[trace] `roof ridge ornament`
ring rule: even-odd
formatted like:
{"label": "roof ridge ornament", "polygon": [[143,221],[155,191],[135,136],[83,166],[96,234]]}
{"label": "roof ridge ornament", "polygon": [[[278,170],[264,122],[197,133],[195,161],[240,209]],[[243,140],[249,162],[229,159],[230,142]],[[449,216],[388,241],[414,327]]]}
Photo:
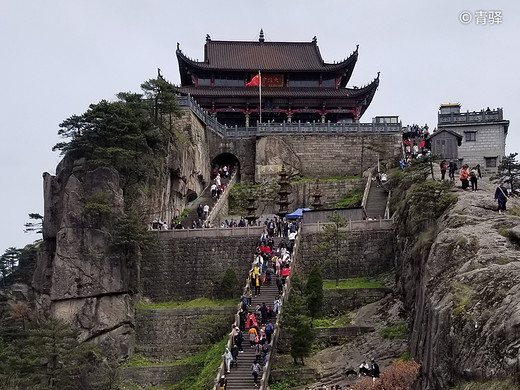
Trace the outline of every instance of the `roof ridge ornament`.
{"label": "roof ridge ornament", "polygon": [[264,38],[264,33],[262,27],[259,34],[259,41],[260,43],[264,43],[265,39]]}
{"label": "roof ridge ornament", "polygon": [[211,40],[211,38],[209,34],[206,34],[206,38],[205,36],[206,42],[212,41]]}
{"label": "roof ridge ornament", "polygon": [[313,43],[317,43],[317,36],[315,35],[312,40]]}
{"label": "roof ridge ornament", "polygon": [[180,50],[180,44],[181,43],[177,42],[177,50]]}

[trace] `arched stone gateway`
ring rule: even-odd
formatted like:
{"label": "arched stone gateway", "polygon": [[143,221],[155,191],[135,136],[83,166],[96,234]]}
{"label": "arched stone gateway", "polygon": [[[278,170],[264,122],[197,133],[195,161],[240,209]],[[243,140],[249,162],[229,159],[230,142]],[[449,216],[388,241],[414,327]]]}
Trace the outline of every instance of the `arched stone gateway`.
{"label": "arched stone gateway", "polygon": [[214,172],[218,171],[220,167],[227,166],[236,171],[239,176],[240,174],[240,162],[237,156],[233,154],[228,152],[224,152],[219,154],[211,160],[211,169],[212,179],[214,176]]}

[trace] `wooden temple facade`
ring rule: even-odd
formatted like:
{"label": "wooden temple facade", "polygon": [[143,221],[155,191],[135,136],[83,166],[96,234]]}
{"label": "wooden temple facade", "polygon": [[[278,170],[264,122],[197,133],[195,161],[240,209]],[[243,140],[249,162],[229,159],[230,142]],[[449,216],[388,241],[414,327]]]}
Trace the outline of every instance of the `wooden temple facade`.
{"label": "wooden temple facade", "polygon": [[190,95],[205,109],[221,123],[231,126],[256,126],[258,122],[306,122],[357,123],[371,102],[379,83],[379,75],[369,84],[360,88],[347,88],[358,57],[358,48],[343,61],[329,63],[323,62],[315,36],[311,42],[266,42],[261,30],[258,41],[214,41],[207,35],[203,61],[195,61],[184,54],[177,43],[176,53],[179,65],[181,83],[180,90],[181,94]]}

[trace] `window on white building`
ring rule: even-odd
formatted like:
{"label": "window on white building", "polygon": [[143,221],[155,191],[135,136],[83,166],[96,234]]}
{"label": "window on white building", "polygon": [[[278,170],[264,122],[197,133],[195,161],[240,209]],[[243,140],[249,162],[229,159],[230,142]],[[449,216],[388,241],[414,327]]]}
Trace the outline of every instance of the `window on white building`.
{"label": "window on white building", "polygon": [[465,141],[468,142],[476,142],[476,136],[477,132],[475,131],[471,131],[473,132],[465,132]]}
{"label": "window on white building", "polygon": [[485,157],[486,167],[487,168],[496,168],[497,166],[497,157]]}

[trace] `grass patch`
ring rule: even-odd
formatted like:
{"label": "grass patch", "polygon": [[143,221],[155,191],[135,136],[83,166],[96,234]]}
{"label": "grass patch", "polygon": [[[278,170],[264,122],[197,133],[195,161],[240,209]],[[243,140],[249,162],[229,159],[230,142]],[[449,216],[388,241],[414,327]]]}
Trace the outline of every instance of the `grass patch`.
{"label": "grass patch", "polygon": [[495,259],[495,263],[499,265],[505,265],[510,263],[512,261],[506,258],[500,257]]}
{"label": "grass patch", "polygon": [[399,359],[405,362],[411,361],[409,360],[411,359],[410,352],[408,351],[404,351],[400,356],[400,358]]}
{"label": "grass patch", "polygon": [[336,280],[323,280],[323,289],[351,289],[374,288],[380,288],[384,287],[383,281],[379,279],[375,278],[360,277],[360,278],[349,279],[345,280],[340,280],[338,286],[336,286]]}
{"label": "grass patch", "polygon": [[208,390],[212,388],[217,371],[222,361],[221,355],[223,354],[225,347],[228,341],[228,337],[226,335],[222,340],[215,344],[206,352],[195,356],[188,362],[197,364],[202,368],[197,375],[186,378],[182,381],[174,385],[164,388],[164,390]]}
{"label": "grass patch", "polygon": [[455,242],[456,246],[463,247],[467,245],[468,243],[468,239],[464,236],[459,236],[456,240]]}
{"label": "grass patch", "polygon": [[238,299],[213,300],[206,298],[198,298],[190,301],[180,302],[165,302],[153,303],[139,302],[137,305],[137,309],[159,309],[182,308],[212,307],[229,306],[233,306],[238,304]]}
{"label": "grass patch", "polygon": [[388,339],[400,339],[405,338],[407,334],[406,330],[406,326],[403,322],[398,324],[392,325],[382,329],[380,333],[383,338]]}
{"label": "grass patch", "polygon": [[313,381],[311,380],[295,379],[285,379],[285,380],[272,383],[270,386],[270,390],[286,390],[294,388],[294,387],[303,386]]}
{"label": "grass patch", "polygon": [[363,197],[363,191],[359,189],[358,190],[354,190],[347,193],[343,195],[341,199],[336,203],[335,208],[352,208],[361,206],[361,204]]}
{"label": "grass patch", "polygon": [[313,326],[315,328],[342,328],[350,324],[351,319],[350,318],[350,314],[346,313],[339,316],[333,316],[314,319]]}
{"label": "grass patch", "polygon": [[120,365],[123,367],[140,367],[147,366],[155,365],[159,364],[155,361],[153,361],[142,355],[138,353],[135,353],[130,359]]}
{"label": "grass patch", "polygon": [[502,380],[498,380],[483,382],[469,382],[465,384],[455,387],[450,388],[450,390],[518,390],[520,384],[516,383],[514,379],[506,379]]}
{"label": "grass patch", "polygon": [[473,296],[475,292],[472,288],[461,282],[455,282],[452,284],[453,302],[454,307],[453,312],[454,315],[460,315],[465,310],[466,306],[470,303]]}
{"label": "grass patch", "polygon": [[182,213],[181,214],[175,221],[177,223],[182,222],[188,215],[190,211],[190,209],[188,208],[184,208]]}
{"label": "grass patch", "polygon": [[504,227],[501,227],[498,229],[498,233],[504,237],[508,237],[510,236],[509,229],[508,229]]}

